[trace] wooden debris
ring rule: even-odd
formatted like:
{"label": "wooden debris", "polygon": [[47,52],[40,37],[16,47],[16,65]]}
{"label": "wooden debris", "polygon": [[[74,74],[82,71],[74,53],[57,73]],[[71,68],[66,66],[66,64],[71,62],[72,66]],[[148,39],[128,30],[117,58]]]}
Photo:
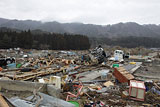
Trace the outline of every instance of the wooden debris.
{"label": "wooden debris", "polygon": [[9,107],[9,106],[1,94],[0,95],[0,107]]}
{"label": "wooden debris", "polygon": [[56,70],[48,71],[42,69],[50,68],[48,67],[42,68],[35,70],[37,71],[33,70],[29,72],[23,72],[23,73],[18,75],[13,73],[9,73],[5,72],[5,73],[0,72],[0,75],[3,76],[16,80],[28,80],[36,77],[41,76],[52,74],[63,71],[63,69],[65,69],[69,66],[65,66],[61,68]]}
{"label": "wooden debris", "polygon": [[107,82],[106,83],[105,81],[104,86],[109,87],[110,86],[114,86],[114,84],[110,81]]}
{"label": "wooden debris", "polygon": [[114,68],[114,70],[113,74],[119,81],[120,82],[125,83],[126,82],[130,82],[128,81],[134,79],[134,76],[128,72],[126,71],[124,67],[120,67],[118,68]]}

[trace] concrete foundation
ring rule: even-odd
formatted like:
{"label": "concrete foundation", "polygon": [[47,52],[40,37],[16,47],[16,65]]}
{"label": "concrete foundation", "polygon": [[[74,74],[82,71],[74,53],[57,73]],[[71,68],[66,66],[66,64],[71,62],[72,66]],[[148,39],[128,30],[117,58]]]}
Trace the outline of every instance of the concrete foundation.
{"label": "concrete foundation", "polygon": [[5,80],[0,80],[0,89],[4,89],[14,91],[27,91],[32,92],[36,89],[37,91],[40,87],[41,88],[39,92],[45,92],[52,96],[57,97],[59,97],[60,93],[61,90],[52,85],[44,83],[31,82],[25,81],[21,81]]}

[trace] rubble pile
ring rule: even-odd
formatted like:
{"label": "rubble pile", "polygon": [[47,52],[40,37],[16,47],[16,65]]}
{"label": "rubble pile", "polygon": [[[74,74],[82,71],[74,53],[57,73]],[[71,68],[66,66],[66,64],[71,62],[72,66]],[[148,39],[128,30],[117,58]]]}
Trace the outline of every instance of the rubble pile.
{"label": "rubble pile", "polygon": [[92,51],[64,51],[42,50],[26,50],[18,48],[5,50],[0,50],[1,54],[0,55],[0,106],[5,107],[35,107],[78,107],[99,107],[122,106],[160,106],[160,83],[159,74],[160,76],[159,67],[160,63],[159,59],[155,56],[142,56],[126,54],[121,50],[114,51],[112,56],[111,53],[105,53],[105,51],[100,47]]}

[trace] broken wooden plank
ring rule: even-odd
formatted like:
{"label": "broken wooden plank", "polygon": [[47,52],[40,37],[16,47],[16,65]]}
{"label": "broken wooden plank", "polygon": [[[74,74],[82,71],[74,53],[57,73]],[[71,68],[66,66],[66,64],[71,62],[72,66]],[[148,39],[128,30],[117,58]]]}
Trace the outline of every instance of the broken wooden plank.
{"label": "broken wooden plank", "polygon": [[9,106],[1,94],[0,95],[0,107],[9,107]]}

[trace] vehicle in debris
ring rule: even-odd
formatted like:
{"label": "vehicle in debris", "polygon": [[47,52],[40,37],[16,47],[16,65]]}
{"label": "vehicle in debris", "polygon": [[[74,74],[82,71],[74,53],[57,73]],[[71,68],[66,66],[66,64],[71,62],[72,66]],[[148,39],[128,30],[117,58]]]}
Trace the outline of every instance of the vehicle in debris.
{"label": "vehicle in debris", "polygon": [[114,57],[109,58],[110,61],[116,61],[123,62],[124,60],[124,58],[129,58],[130,57],[130,53],[128,52],[129,53],[124,53],[123,50],[115,50],[114,53]]}
{"label": "vehicle in debris", "polygon": [[3,57],[5,58],[0,58],[0,67],[5,66],[12,63],[15,63],[16,61],[14,57]]}
{"label": "vehicle in debris", "polygon": [[95,63],[100,64],[106,61],[106,58],[109,56],[107,56],[105,51],[104,50],[101,46],[100,44],[99,46],[92,50],[89,50],[89,54],[86,54],[82,55],[81,59],[83,59],[81,60],[87,62],[91,62]]}
{"label": "vehicle in debris", "polygon": [[105,61],[106,54],[104,50],[100,51],[94,50],[93,49],[90,53],[97,61],[99,64]]}

